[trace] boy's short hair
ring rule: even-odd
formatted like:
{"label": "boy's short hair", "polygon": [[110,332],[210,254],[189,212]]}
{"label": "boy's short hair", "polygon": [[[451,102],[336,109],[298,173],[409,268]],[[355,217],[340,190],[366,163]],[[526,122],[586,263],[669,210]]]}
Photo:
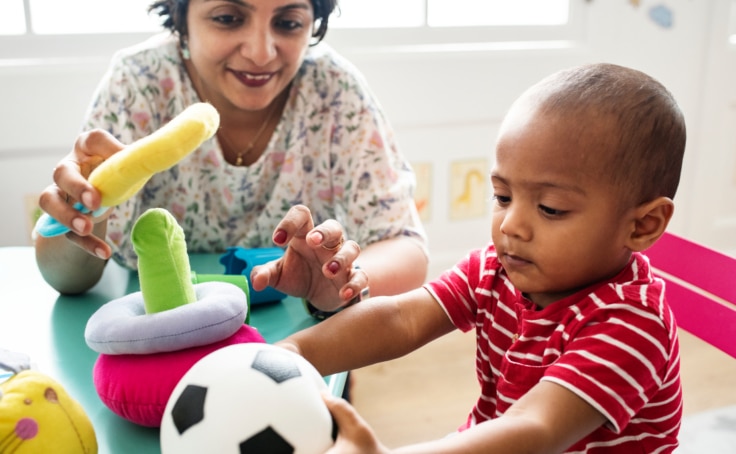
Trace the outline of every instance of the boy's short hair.
{"label": "boy's short hair", "polygon": [[539,109],[546,114],[570,115],[585,125],[586,119],[605,122],[610,134],[618,137],[601,137],[595,142],[604,144],[602,168],[616,188],[620,189],[626,202],[638,205],[662,196],[674,198],[679,183],[686,140],[686,129],[683,115],[672,95],[660,82],[642,72],[613,64],[600,63],[584,65],[561,71],[547,77],[529,90]]}

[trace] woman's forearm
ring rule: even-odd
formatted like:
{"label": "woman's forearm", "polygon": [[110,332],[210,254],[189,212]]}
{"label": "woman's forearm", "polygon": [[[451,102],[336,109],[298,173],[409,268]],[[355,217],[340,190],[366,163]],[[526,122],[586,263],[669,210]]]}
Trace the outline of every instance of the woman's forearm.
{"label": "woman's forearm", "polygon": [[398,237],[373,243],[363,249],[355,263],[367,274],[371,296],[386,295],[394,295],[420,287],[426,280],[428,265],[428,259],[422,245],[415,239],[408,237]]}

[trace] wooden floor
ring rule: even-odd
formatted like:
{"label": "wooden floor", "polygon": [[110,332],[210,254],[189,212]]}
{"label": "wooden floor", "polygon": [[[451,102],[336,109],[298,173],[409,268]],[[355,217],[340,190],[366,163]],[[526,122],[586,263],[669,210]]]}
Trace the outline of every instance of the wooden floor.
{"label": "wooden floor", "polygon": [[[470,409],[478,396],[478,388],[475,376],[474,355],[475,341],[473,333],[454,332],[403,358],[353,371],[352,402],[361,414],[372,426],[383,443],[390,447],[396,447],[415,442],[439,438],[453,431],[464,422]],[[736,404],[736,360],[683,332],[680,337],[685,416],[710,409]]]}

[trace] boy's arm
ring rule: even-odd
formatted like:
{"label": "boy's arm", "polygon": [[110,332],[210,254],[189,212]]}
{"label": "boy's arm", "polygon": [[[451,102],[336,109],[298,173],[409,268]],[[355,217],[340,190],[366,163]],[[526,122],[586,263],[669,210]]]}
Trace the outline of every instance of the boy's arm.
{"label": "boy's arm", "polygon": [[306,358],[324,375],[355,369],[402,356],[454,329],[453,325],[437,301],[423,287],[396,296],[371,298],[347,309],[314,326],[298,332],[277,343],[281,346],[297,352]]}
{"label": "boy's arm", "polygon": [[604,423],[605,419],[602,414],[572,392],[557,384],[542,381],[518,401],[501,417],[481,423],[465,431],[436,440],[391,450],[382,445],[368,425],[346,401],[330,396],[325,396],[325,400],[335,418],[339,431],[337,442],[328,454],[337,454],[343,452],[414,454],[495,453],[517,454],[556,453],[562,452]]}
{"label": "boy's arm", "polygon": [[520,399],[501,417],[484,422],[461,433],[434,441],[406,447],[394,451],[401,454],[420,453],[424,454],[437,453],[484,453],[499,452],[512,454],[517,453],[561,453],[606,422],[604,416],[591,405],[569,390],[555,383],[542,381]]}

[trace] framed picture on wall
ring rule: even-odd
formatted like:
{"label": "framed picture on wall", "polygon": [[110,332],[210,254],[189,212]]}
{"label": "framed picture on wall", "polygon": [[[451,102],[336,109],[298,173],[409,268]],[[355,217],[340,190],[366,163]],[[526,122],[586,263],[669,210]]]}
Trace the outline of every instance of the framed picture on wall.
{"label": "framed picture on wall", "polygon": [[482,217],[486,215],[488,203],[488,160],[483,158],[451,162],[450,167],[450,220],[460,220]]}
{"label": "framed picture on wall", "polygon": [[417,210],[421,220],[425,223],[431,219],[432,198],[432,165],[428,162],[411,163],[415,173],[417,182],[415,196],[415,202]]}

